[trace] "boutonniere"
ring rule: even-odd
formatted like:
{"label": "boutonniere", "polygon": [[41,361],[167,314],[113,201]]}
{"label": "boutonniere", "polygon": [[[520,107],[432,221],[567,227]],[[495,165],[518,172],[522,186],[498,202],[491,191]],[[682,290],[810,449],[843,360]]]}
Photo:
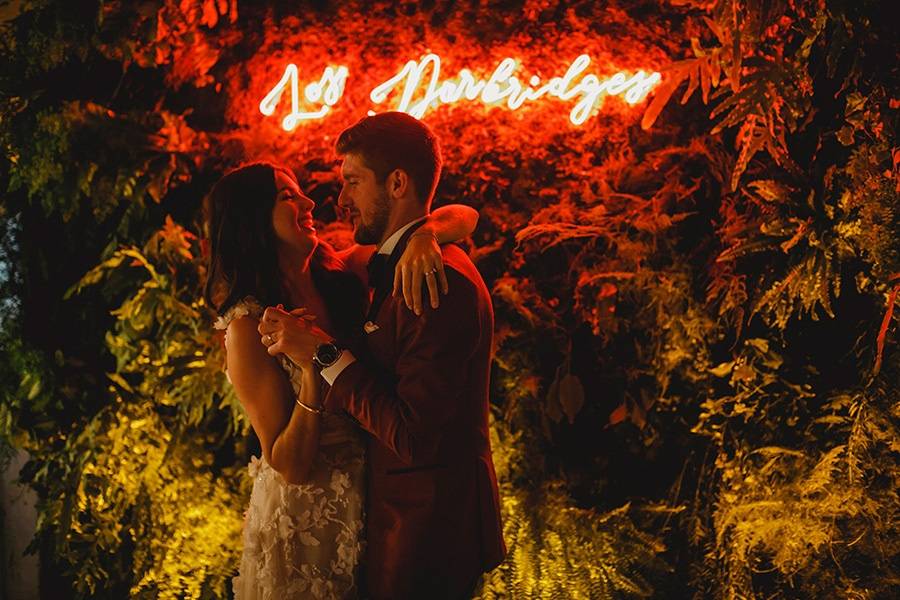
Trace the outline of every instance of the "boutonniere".
{"label": "boutonniere", "polygon": [[376,324],[371,321],[367,321],[364,325],[364,331],[368,334],[378,330],[380,327]]}

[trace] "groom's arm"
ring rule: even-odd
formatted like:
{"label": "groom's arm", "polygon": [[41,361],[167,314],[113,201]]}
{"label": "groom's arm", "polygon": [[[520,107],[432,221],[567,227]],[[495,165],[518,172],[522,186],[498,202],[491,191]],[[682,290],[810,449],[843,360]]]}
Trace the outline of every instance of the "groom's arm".
{"label": "groom's arm", "polygon": [[430,461],[436,451],[444,425],[456,414],[465,389],[469,361],[479,344],[482,334],[477,292],[473,283],[449,267],[447,273],[450,280],[450,292],[443,300],[439,310],[428,309],[418,318],[397,302],[399,356],[396,367],[397,384],[387,385],[368,364],[357,361],[345,367],[336,378],[325,400],[325,406],[330,410],[345,410],[407,464],[421,464]]}

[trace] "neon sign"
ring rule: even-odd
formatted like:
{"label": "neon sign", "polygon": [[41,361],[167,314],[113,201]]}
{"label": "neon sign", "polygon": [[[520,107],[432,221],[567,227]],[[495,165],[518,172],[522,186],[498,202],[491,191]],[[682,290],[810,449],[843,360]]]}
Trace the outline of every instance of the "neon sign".
{"label": "neon sign", "polygon": [[[639,103],[660,80],[660,73],[639,71],[631,75],[621,71],[605,79],[583,73],[590,63],[590,58],[583,53],[572,62],[563,76],[552,78],[545,83],[535,74],[525,85],[514,75],[519,63],[513,58],[503,58],[488,79],[479,79],[468,69],[462,69],[456,78],[440,80],[440,57],[430,52],[418,61],[411,60],[395,75],[374,88],[368,96],[375,105],[384,105],[394,91],[400,93],[400,100],[393,109],[422,118],[429,108],[463,101],[480,102],[488,106],[506,105],[512,111],[544,97],[552,97],[564,101],[579,98],[569,115],[570,121],[577,126],[583,124],[603,101],[603,96],[621,96],[629,104]],[[289,87],[291,92],[291,112],[282,119],[282,127],[288,131],[294,129],[300,121],[323,118],[343,95],[348,74],[347,67],[327,67],[319,81],[308,84],[304,89],[303,97],[307,103],[319,107],[315,110],[300,110],[299,71],[295,64],[289,64],[278,84],[270,90],[260,104],[260,112],[267,116],[272,115],[284,91]]]}
{"label": "neon sign", "polygon": [[327,67],[319,81],[308,84],[304,89],[304,98],[311,103],[321,103],[319,110],[307,112],[299,111],[299,71],[296,65],[289,64],[279,82],[266,96],[259,105],[260,113],[270,117],[274,112],[276,107],[285,88],[290,84],[291,90],[291,111],[282,121],[282,127],[287,131],[293,130],[300,121],[305,120],[322,118],[328,113],[329,109],[337,103],[343,94],[348,72],[346,67]]}

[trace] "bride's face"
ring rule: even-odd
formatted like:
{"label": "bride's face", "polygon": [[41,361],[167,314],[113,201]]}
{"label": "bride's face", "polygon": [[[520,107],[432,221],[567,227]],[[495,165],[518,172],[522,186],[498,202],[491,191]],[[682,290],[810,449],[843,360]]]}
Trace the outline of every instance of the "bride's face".
{"label": "bride's face", "polygon": [[276,195],[275,202],[272,212],[272,222],[275,235],[279,242],[294,249],[310,253],[316,248],[317,240],[316,231],[313,224],[312,211],[315,205],[312,200],[302,193],[297,183],[292,176],[281,170],[275,170]]}

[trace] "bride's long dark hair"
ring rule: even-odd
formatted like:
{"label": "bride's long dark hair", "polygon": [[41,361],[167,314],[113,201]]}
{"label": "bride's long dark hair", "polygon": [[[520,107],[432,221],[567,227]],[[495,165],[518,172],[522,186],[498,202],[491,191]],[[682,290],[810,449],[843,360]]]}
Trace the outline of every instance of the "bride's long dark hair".
{"label": "bride's long dark hair", "polygon": [[[242,299],[252,296],[264,306],[274,306],[281,303],[290,311],[289,299],[279,267],[275,234],[272,224],[272,214],[277,193],[275,173],[280,170],[295,180],[291,170],[268,162],[257,162],[241,166],[225,174],[214,186],[204,202],[204,219],[209,248],[204,296],[205,301],[221,315]],[[330,245],[320,239],[310,261],[313,283],[325,301],[330,320],[338,337],[351,336],[360,329],[365,309],[365,292],[360,281],[350,273]]]}

